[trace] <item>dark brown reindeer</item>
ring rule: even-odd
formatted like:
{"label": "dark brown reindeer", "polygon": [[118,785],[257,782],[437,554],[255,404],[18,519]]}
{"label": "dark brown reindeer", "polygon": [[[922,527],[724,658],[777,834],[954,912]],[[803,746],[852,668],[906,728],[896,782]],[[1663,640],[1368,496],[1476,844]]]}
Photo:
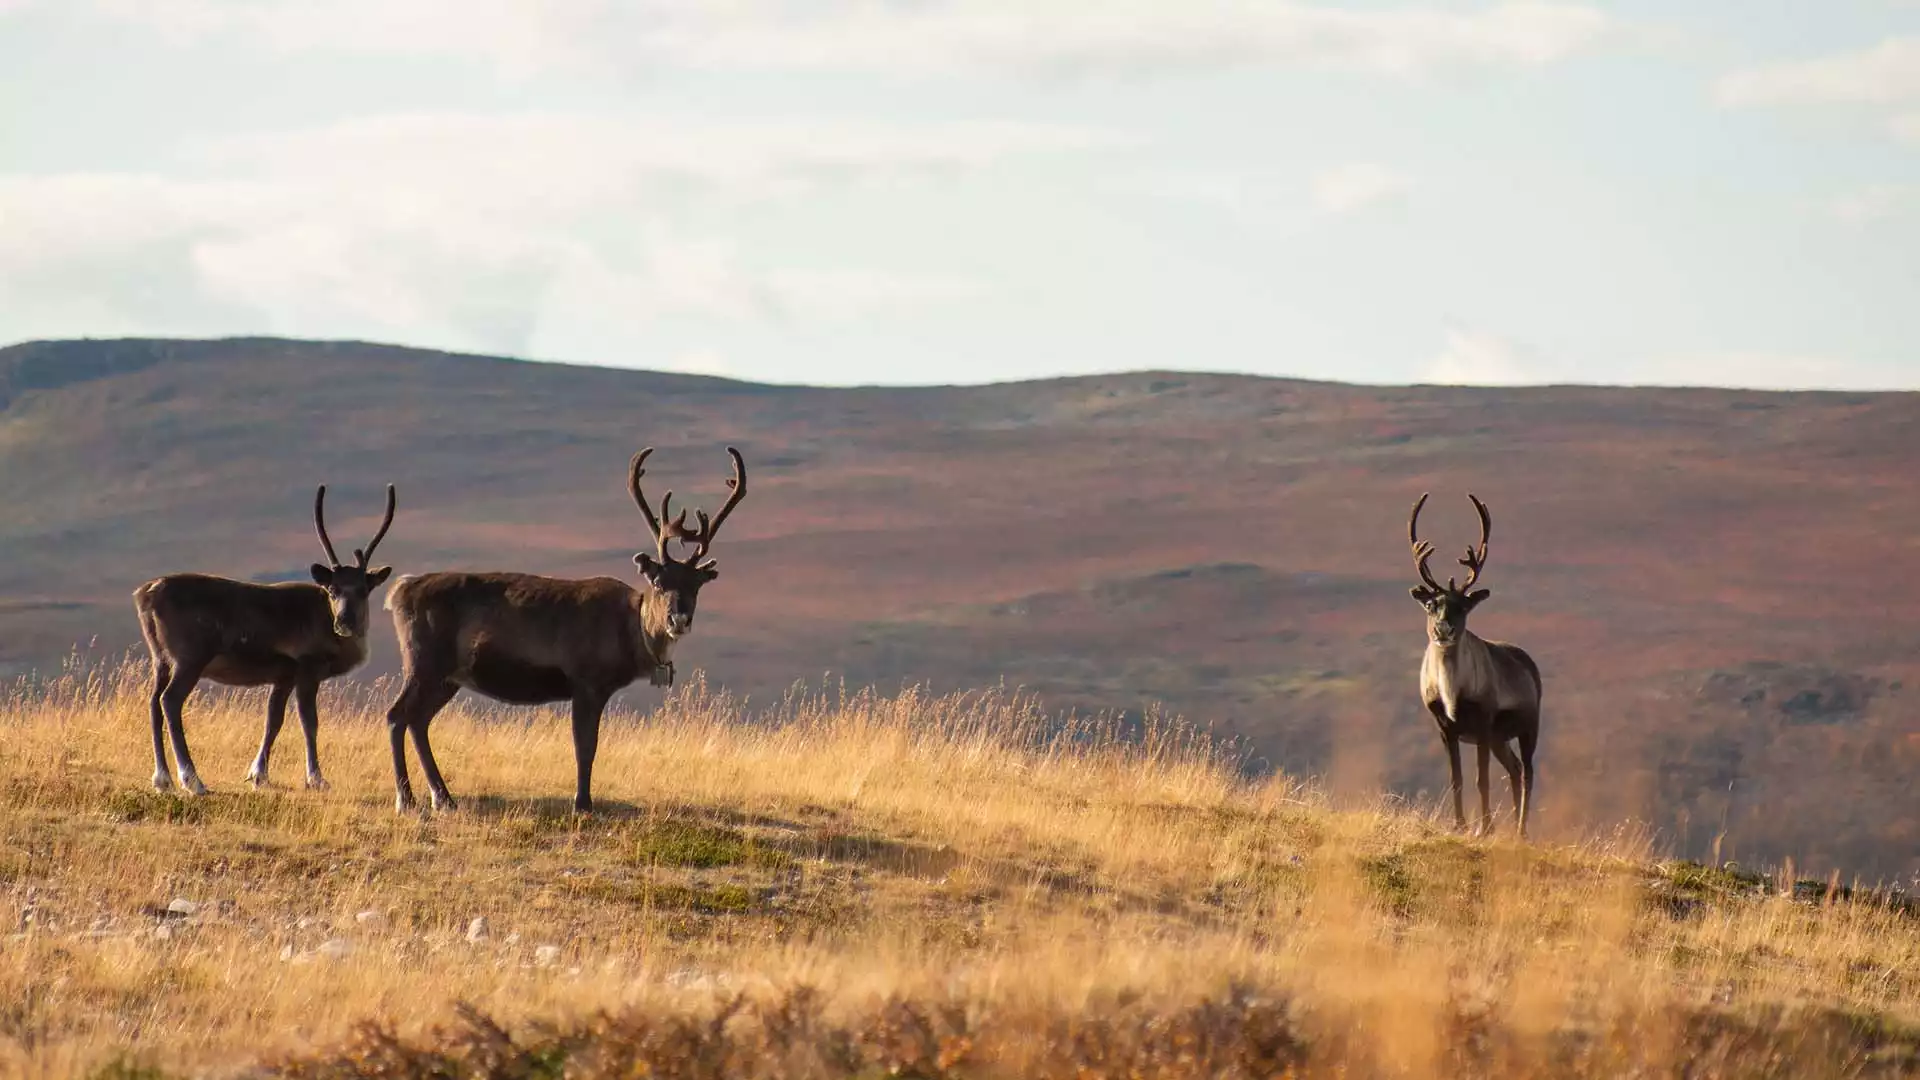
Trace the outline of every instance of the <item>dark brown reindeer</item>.
{"label": "dark brown reindeer", "polygon": [[[1427,568],[1435,547],[1417,537],[1418,516],[1429,495],[1423,494],[1413,507],[1409,522],[1409,541],[1422,584],[1409,590],[1427,613],[1428,642],[1420,674],[1420,696],[1436,722],[1448,754],[1455,826],[1464,828],[1460,742],[1476,745],[1482,833],[1493,830],[1489,788],[1489,755],[1498,759],[1509,775],[1520,836],[1526,836],[1534,792],[1534,754],[1539,732],[1542,686],[1538,666],[1526,652],[1515,645],[1483,639],[1465,628],[1469,613],[1490,594],[1488,590],[1474,588],[1486,563],[1491,518],[1486,506],[1472,494],[1468,496],[1480,517],[1482,535],[1477,548],[1470,547],[1459,562],[1470,571],[1465,583],[1457,586],[1451,577],[1443,588]],[[1518,741],[1518,757],[1510,744]]]}
{"label": "dark brown reindeer", "polygon": [[396,490],[388,485],[385,515],[375,536],[350,567],[339,563],[324,524],[324,484],[317,492],[313,519],[329,563],[311,565],[313,584],[295,582],[266,585],[195,573],[172,574],[142,584],[133,594],[143,635],[152,659],[154,682],[150,706],[155,763],[154,786],[163,792],[171,788],[162,734],[163,724],[171,742],[181,786],[192,795],[206,794],[187,747],[181,715],[182,706],[202,677],[227,685],[272,687],[262,743],[246,777],[256,787],[267,786],[270,753],[284,720],[287,699],[294,696],[305,739],[308,788],[326,788],[317,757],[317,691],[321,682],[357,668],[366,661],[370,594],[388,578],[391,567],[368,568],[369,560],[393,522]]}
{"label": "dark brown reindeer", "polygon": [[[718,529],[746,494],[743,459],[729,446],[733,470],[728,499],[714,518],[697,510],[698,530],[687,526],[687,510],[670,519],[671,492],[666,492],[657,518],[639,487],[651,448],[641,450],[630,462],[628,487],[653,536],[658,556],[642,552],[633,557],[644,583],[638,590],[615,578],[561,579],[520,573],[438,572],[400,578],[388,596],[403,659],[403,686],[388,715],[398,812],[414,807],[403,742],[410,735],[436,811],[455,808],[429,745],[429,724],[463,687],[511,705],[570,701],[577,773],[574,808],[591,812],[591,777],[603,710],[613,695],[646,674],[654,687],[673,685],[673,650],[691,631],[699,589],[718,575],[709,551]],[[691,557],[675,561],[667,551],[672,540],[693,545]]]}

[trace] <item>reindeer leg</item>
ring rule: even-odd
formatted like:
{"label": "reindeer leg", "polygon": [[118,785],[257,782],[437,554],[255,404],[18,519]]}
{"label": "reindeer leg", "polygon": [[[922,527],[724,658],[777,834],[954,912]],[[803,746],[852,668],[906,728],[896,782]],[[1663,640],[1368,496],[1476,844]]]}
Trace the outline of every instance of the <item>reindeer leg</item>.
{"label": "reindeer leg", "polygon": [[203,660],[195,663],[177,665],[161,697],[161,703],[175,760],[179,783],[190,794],[197,796],[206,794],[207,788],[198,776],[187,745],[181,713],[182,706],[195,687],[208,662]]}
{"label": "reindeer leg", "polygon": [[1509,743],[1503,740],[1493,744],[1492,753],[1507,773],[1510,783],[1513,809],[1517,821],[1521,818],[1524,802],[1521,765]]}
{"label": "reindeer leg", "polygon": [[1490,761],[1492,736],[1489,731],[1476,746],[1477,770],[1477,785],[1480,803],[1480,820],[1478,831],[1481,836],[1490,835],[1493,829],[1493,821],[1490,799]]}
{"label": "reindeer leg", "polygon": [[430,745],[429,726],[433,718],[458,693],[458,686],[448,681],[422,690],[416,711],[409,721],[408,728],[428,786],[433,809],[437,812],[453,812],[457,805],[447,788]]}
{"label": "reindeer leg", "polygon": [[1520,806],[1520,833],[1523,839],[1526,837],[1535,795],[1535,777],[1534,756],[1538,735],[1538,717],[1536,713],[1529,725],[1523,730],[1519,738],[1520,758],[1522,769],[1522,798]]}
{"label": "reindeer leg", "polygon": [[172,666],[156,653],[153,660],[154,685],[150,700],[153,747],[156,765],[152,780],[155,789],[162,792],[170,791],[173,784],[167,765],[165,754],[165,716],[162,703],[162,697],[172,677]]}
{"label": "reindeer leg", "polygon": [[1443,736],[1449,761],[1450,775],[1450,789],[1456,829],[1464,830],[1466,826],[1462,801],[1463,783],[1459,742],[1458,738],[1450,735]]}
{"label": "reindeer leg", "polygon": [[294,686],[292,678],[284,678],[274,684],[270,693],[263,739],[256,757],[245,778],[254,789],[263,789],[269,787],[269,764],[272,747],[284,723],[286,704]]}
{"label": "reindeer leg", "polygon": [[415,800],[408,774],[405,753],[406,736],[413,718],[423,712],[423,704],[428,695],[434,692],[429,687],[436,684],[423,680],[414,673],[409,671],[395,702],[388,714],[389,733],[396,792],[396,812],[404,813],[414,808]]}
{"label": "reindeer leg", "polygon": [[311,790],[326,790],[330,786],[322,774],[318,759],[317,744],[318,715],[317,708],[318,676],[311,672],[302,671],[295,685],[295,701],[301,724],[307,762],[306,787]]}
{"label": "reindeer leg", "polygon": [[592,813],[591,785],[592,767],[597,751],[600,723],[609,695],[595,690],[576,690],[573,700],[572,732],[575,749],[577,775],[574,808],[577,813]]}

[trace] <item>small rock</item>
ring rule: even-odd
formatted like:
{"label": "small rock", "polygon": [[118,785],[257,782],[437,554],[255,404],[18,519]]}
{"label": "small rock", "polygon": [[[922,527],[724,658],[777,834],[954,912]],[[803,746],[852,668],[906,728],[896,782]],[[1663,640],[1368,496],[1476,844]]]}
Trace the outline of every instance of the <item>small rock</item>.
{"label": "small rock", "polygon": [[352,941],[342,938],[334,938],[326,941],[314,950],[317,955],[332,960],[339,960],[348,957],[353,951]]}
{"label": "small rock", "polygon": [[560,961],[561,951],[560,946],[548,944],[537,947],[534,953],[534,959],[537,966],[544,967],[550,967],[555,965]]}
{"label": "small rock", "polygon": [[472,943],[478,943],[488,937],[490,928],[487,919],[483,916],[478,916],[471,920],[466,933],[466,939]]}
{"label": "small rock", "polygon": [[381,928],[387,925],[387,918],[383,912],[373,909],[368,909],[357,913],[355,917],[357,923],[363,927],[374,928]]}
{"label": "small rock", "polygon": [[190,917],[198,912],[200,905],[184,898],[174,898],[167,907],[168,914],[184,917]]}

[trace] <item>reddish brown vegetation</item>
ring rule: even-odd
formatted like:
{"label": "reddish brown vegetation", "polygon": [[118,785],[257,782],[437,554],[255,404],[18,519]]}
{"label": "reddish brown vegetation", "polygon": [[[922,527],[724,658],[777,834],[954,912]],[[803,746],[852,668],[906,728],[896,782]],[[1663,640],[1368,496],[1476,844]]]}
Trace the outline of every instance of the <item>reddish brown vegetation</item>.
{"label": "reddish brown vegetation", "polygon": [[[1476,630],[1527,645],[1547,679],[1537,825],[1543,837],[1629,816],[1653,821],[1684,851],[1752,862],[1794,855],[1804,868],[1903,878],[1920,869],[1913,693],[1920,681],[1920,586],[1903,572],[1920,546],[1920,396],[1703,390],[1378,388],[1159,373],[956,390],[813,390],[508,362],[365,346],[248,341],[221,343],[82,342],[0,352],[6,468],[0,478],[0,661],[16,668],[53,663],[78,641],[116,650],[136,640],[121,598],[139,579],[176,567],[276,578],[304,572],[303,490],[323,476],[393,475],[421,496],[389,553],[399,572],[490,565],[558,575],[631,574],[632,513],[616,486],[635,442],[658,444],[660,465],[699,474],[732,441],[757,463],[755,510],[730,529],[727,568],[681,661],[763,702],[798,680],[973,687],[1006,678],[1064,707],[1139,709],[1152,701],[1246,739],[1251,765],[1327,777],[1335,792],[1439,793],[1447,774],[1416,696],[1421,619],[1405,595],[1404,509],[1419,490],[1473,490],[1502,508],[1502,562]],[[1465,505],[1435,506],[1435,531],[1471,531]],[[370,675],[395,668],[393,640],[376,632]],[[327,423],[349,393],[359,422],[345,431]]]}

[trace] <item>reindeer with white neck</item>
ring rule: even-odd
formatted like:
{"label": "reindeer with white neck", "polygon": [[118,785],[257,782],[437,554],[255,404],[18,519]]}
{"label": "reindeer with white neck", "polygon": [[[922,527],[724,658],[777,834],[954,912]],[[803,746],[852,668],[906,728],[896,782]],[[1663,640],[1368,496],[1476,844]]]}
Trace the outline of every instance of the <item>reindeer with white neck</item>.
{"label": "reindeer with white neck", "polygon": [[1476,746],[1482,834],[1494,829],[1489,790],[1489,756],[1497,758],[1509,775],[1520,836],[1525,838],[1534,792],[1534,753],[1538,737],[1542,687],[1538,666],[1524,650],[1512,644],[1485,640],[1465,628],[1468,615],[1490,592],[1474,588],[1486,563],[1491,518],[1485,505],[1473,495],[1468,496],[1479,515],[1482,533],[1478,548],[1470,547],[1459,562],[1470,571],[1464,584],[1458,586],[1451,577],[1442,588],[1427,567],[1435,547],[1417,537],[1418,516],[1429,495],[1423,494],[1413,507],[1409,523],[1409,541],[1422,584],[1409,590],[1427,613],[1428,642],[1419,677],[1421,698],[1436,722],[1448,754],[1455,826],[1464,829],[1460,743]]}

